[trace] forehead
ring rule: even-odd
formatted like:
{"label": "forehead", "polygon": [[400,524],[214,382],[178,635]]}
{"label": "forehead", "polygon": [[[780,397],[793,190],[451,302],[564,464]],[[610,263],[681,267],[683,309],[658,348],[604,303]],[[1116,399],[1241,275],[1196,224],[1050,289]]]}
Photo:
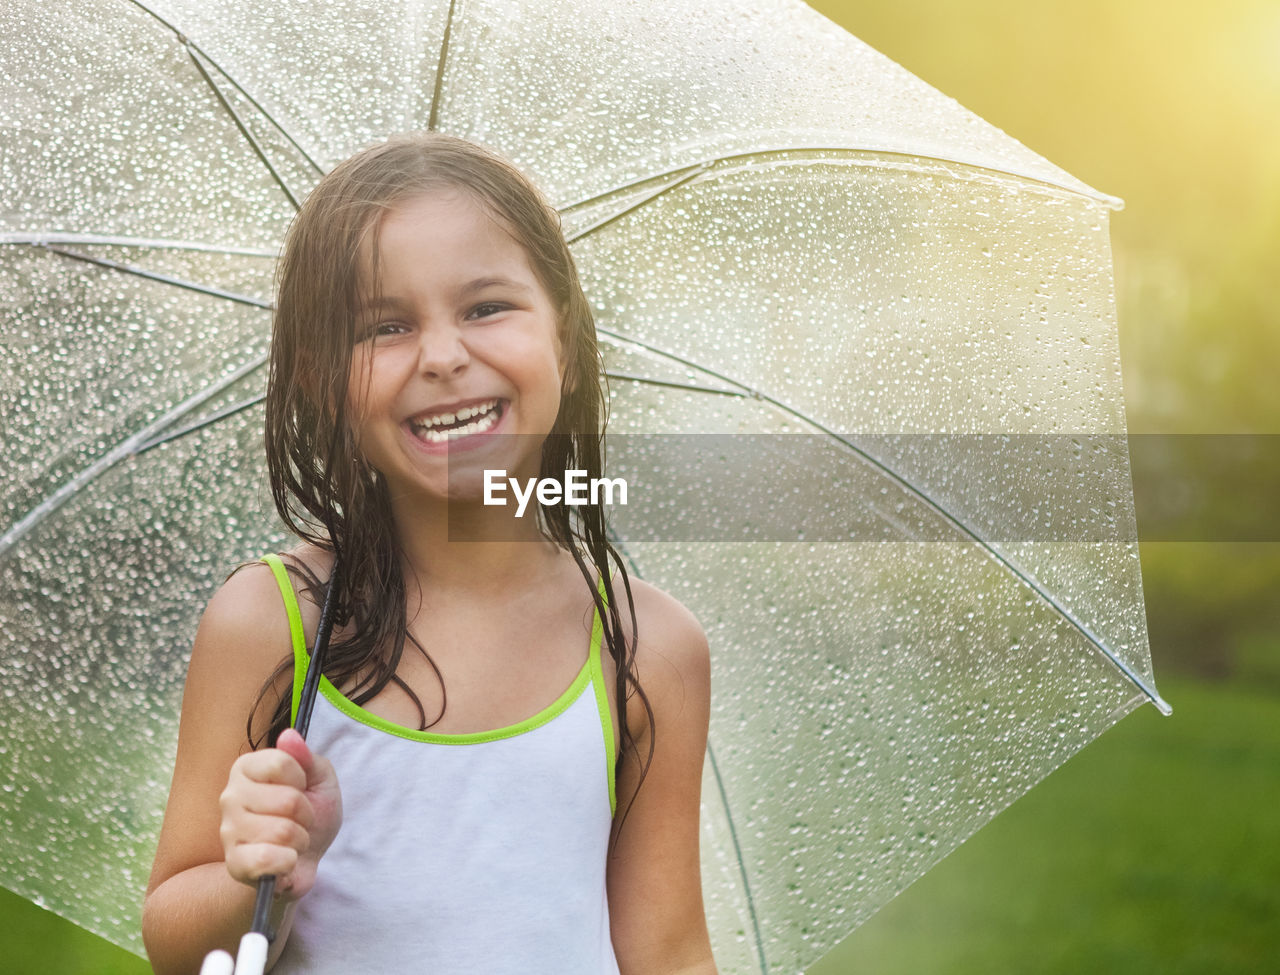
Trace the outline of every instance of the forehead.
{"label": "forehead", "polygon": [[405,276],[439,279],[486,274],[536,279],[527,252],[508,226],[470,193],[464,189],[448,187],[416,194],[397,201],[378,215],[365,236],[360,255],[361,276],[366,283],[382,288]]}

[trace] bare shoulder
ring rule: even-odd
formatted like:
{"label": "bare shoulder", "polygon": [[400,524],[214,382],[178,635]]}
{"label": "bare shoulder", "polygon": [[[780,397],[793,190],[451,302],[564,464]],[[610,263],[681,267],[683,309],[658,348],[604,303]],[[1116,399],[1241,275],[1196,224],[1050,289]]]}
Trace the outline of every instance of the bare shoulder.
{"label": "bare shoulder", "polygon": [[636,667],[641,684],[657,711],[682,710],[689,705],[697,715],[706,712],[710,690],[710,652],[705,632],[693,613],[671,595],[645,581],[632,579],[631,583],[637,628]]}
{"label": "bare shoulder", "polygon": [[[203,717],[206,701],[239,714],[238,723],[241,728],[268,680],[285,681],[284,665],[292,658],[292,635],[282,590],[269,565],[260,561],[239,566],[212,596],[201,619],[192,650],[184,703],[184,718],[189,712]],[[333,558],[311,547],[300,547],[283,555],[301,612],[306,636],[314,631],[319,611],[300,584],[308,573],[326,576]]]}
{"label": "bare shoulder", "polygon": [[692,658],[691,662],[708,657],[707,641],[704,630],[692,612],[670,594],[643,580],[632,579],[631,584],[640,644],[650,652],[681,658]]}
{"label": "bare shoulder", "polygon": [[[207,608],[201,626],[230,636],[257,635],[258,641],[271,634],[289,634],[284,597],[279,583],[269,565],[261,561],[242,564],[229,577],[214,595]],[[306,584],[308,578],[327,579],[332,567],[333,555],[310,545],[302,545],[282,554],[282,561],[291,582],[307,632],[314,626],[315,604],[309,597]]]}
{"label": "bare shoulder", "polygon": [[280,589],[269,566],[264,563],[250,563],[236,569],[210,599],[201,619],[192,650],[184,711],[195,703],[192,697],[216,686],[224,694],[234,689],[242,691],[236,697],[261,687],[291,649],[290,627]]}
{"label": "bare shoulder", "polygon": [[265,562],[252,562],[237,567],[213,595],[201,620],[201,629],[220,634],[234,635],[245,632],[261,633],[277,624],[286,622],[281,593],[270,568]]}

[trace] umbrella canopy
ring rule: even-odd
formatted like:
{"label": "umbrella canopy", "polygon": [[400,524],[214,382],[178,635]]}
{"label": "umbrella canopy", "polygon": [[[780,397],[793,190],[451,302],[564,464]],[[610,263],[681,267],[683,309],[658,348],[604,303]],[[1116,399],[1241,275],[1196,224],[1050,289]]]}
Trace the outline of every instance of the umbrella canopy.
{"label": "umbrella canopy", "polygon": [[[595,3],[590,0],[339,0],[11,0],[0,13],[0,415],[8,463],[0,470],[0,755],[0,882],[135,950],[141,897],[168,784],[186,654],[202,604],[232,565],[283,543],[263,485],[258,409],[233,409],[262,391],[273,261],[295,205],[320,174],[362,145],[390,133],[430,127],[489,144],[526,170],[560,209],[598,318],[612,384],[612,431],[637,435],[616,459],[662,486],[667,508],[636,509],[621,531],[635,571],[678,596],[703,620],[713,647],[713,711],[704,795],[704,880],[718,961],[724,972],[799,971],[1030,786],[1138,703],[1154,699],[1134,537],[1107,230],[1111,199],[1089,189],[793,0]],[[739,468],[774,471],[762,508],[799,512],[817,529],[769,526],[741,537],[732,507],[701,521],[680,541],[663,534],[672,499],[714,496],[704,442],[656,434],[763,434]],[[818,442],[822,475],[796,476],[798,461]],[[213,421],[154,450],[157,439]]]}

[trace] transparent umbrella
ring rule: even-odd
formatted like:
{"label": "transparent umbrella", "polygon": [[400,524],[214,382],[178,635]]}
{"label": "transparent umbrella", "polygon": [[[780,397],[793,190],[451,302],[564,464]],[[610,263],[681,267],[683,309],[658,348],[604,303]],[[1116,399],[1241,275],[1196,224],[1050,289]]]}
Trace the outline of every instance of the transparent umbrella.
{"label": "transparent umbrella", "polygon": [[[283,543],[264,491],[259,429],[273,262],[290,215],[317,175],[360,146],[392,132],[432,127],[491,145],[525,168],[560,208],[599,319],[611,383],[615,461],[665,505],[629,509],[618,529],[635,570],[690,605],[710,633],[716,683],[704,795],[704,879],[716,954],[723,972],[799,971],[1020,794],[1134,706],[1157,697],[1150,672],[1124,430],[1107,227],[1115,200],[1094,192],[796,2],[523,0],[336,0],[10,0],[0,12],[0,412],[7,462],[0,470],[0,756],[0,882],[122,945],[137,949],[141,895],[167,789],[185,658],[200,608],[231,565]],[[698,511],[680,536],[673,512]]]}

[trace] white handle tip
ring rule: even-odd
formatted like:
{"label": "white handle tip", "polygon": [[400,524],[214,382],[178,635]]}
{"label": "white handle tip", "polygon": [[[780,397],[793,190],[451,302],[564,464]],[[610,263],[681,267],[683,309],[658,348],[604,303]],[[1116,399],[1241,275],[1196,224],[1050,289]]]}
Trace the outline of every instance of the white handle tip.
{"label": "white handle tip", "polygon": [[234,975],[234,959],[227,951],[217,949],[206,955],[200,970],[200,975]]}
{"label": "white handle tip", "polygon": [[262,933],[249,932],[242,937],[235,962],[234,975],[263,975],[267,959],[269,948],[268,940]]}

